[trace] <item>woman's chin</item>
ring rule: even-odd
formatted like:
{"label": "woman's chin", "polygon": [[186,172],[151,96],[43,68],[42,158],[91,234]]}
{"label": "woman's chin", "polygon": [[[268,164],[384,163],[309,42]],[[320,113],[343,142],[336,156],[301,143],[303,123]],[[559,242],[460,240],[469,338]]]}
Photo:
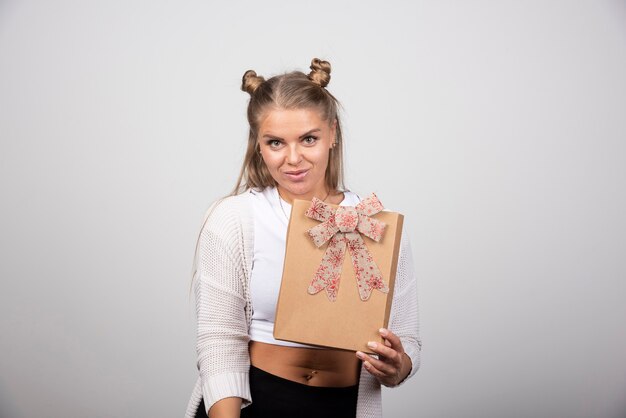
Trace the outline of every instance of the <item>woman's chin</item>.
{"label": "woman's chin", "polygon": [[313,189],[312,185],[301,183],[289,183],[280,185],[281,188],[290,194],[296,199],[305,199],[309,200],[308,195],[312,193]]}

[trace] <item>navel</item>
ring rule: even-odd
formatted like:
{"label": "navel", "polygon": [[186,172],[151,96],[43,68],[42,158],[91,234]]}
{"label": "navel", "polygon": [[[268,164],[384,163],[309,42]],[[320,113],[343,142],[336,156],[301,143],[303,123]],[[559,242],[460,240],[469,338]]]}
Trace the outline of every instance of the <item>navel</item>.
{"label": "navel", "polygon": [[303,376],[305,380],[307,383],[311,381],[318,373],[318,371],[314,370],[311,371]]}

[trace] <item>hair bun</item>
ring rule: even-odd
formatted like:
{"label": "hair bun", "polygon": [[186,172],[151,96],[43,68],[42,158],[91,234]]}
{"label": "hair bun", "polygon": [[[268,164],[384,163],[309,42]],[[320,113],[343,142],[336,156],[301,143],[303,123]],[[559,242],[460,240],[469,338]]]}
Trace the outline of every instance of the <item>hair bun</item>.
{"label": "hair bun", "polygon": [[257,89],[265,80],[262,76],[258,76],[254,70],[249,70],[244,73],[242,78],[242,82],[241,89],[246,92],[252,95]]}
{"label": "hair bun", "polygon": [[309,73],[308,78],[313,82],[321,87],[326,87],[329,83],[330,79],[331,67],[330,62],[321,60],[318,58],[314,58],[311,62],[310,69],[313,70]]}

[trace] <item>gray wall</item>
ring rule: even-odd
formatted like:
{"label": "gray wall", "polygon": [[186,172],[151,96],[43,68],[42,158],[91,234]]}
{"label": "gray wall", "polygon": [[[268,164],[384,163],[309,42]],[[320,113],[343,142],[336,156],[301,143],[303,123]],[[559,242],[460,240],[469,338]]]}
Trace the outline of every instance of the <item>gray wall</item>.
{"label": "gray wall", "polygon": [[250,67],[265,75],[307,66],[313,56],[325,57],[334,65],[330,89],[345,106],[348,187],[362,194],[374,190],[388,207],[406,214],[418,270],[424,363],[412,382],[384,393],[385,417],[622,417],[626,415],[626,304],[626,220],[626,4],[622,1],[429,1],[352,2],[67,1],[0,1],[0,252],[0,416],[5,417],[181,417],[196,378],[194,306],[188,292],[193,249],[203,213],[211,201],[231,190],[245,149],[245,94],[239,91],[240,76]]}

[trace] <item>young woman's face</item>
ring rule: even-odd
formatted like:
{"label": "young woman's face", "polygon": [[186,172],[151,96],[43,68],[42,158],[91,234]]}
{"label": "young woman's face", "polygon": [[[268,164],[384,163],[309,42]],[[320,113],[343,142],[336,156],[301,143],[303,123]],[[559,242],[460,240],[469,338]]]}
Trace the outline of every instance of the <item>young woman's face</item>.
{"label": "young woman's face", "polygon": [[309,109],[295,109],[291,110],[273,109],[266,114],[260,124],[258,139],[261,155],[272,176],[278,184],[279,191],[284,198],[290,201],[295,198],[310,200],[315,196],[322,199],[327,195],[328,191],[325,186],[325,172],[328,164],[330,150],[335,140],[336,121],[331,124],[321,118],[318,111]]}

